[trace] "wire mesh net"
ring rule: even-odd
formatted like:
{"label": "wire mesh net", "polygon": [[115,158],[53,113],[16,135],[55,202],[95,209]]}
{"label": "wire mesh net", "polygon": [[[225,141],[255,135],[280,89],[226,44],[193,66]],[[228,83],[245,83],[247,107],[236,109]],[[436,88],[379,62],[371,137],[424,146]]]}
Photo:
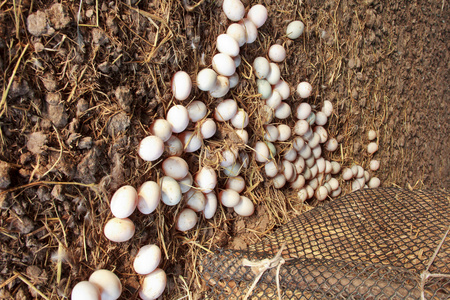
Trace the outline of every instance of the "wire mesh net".
{"label": "wire mesh net", "polygon": [[216,253],[207,255],[202,261],[199,271],[207,286],[206,299],[412,299],[450,299],[450,238],[448,234],[450,226],[450,193],[443,191],[410,191],[393,188],[359,190],[309,211],[295,218],[246,250],[220,250]]}

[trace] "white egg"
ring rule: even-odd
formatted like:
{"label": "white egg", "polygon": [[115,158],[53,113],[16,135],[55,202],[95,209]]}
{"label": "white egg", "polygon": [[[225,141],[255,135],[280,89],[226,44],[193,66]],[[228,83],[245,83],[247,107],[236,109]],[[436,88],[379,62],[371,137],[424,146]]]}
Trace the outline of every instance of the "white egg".
{"label": "white egg", "polygon": [[217,128],[217,126],[213,119],[209,118],[207,118],[201,123],[200,128],[200,132],[203,138],[204,139],[208,139],[214,136],[216,132]]}
{"label": "white egg", "polygon": [[315,178],[318,173],[318,169],[317,165],[314,165],[314,166],[310,168],[311,174],[311,178]]}
{"label": "white egg", "polygon": [[187,73],[183,71],[179,71],[174,74],[174,75],[172,79],[172,90],[174,97],[178,100],[184,100],[188,98],[190,94],[192,86],[192,82],[191,79]]}
{"label": "white egg", "polygon": [[334,198],[340,195],[342,190],[341,190],[340,186],[339,188],[332,192],[330,196]]}
{"label": "white egg", "polygon": [[302,189],[305,184],[305,179],[303,175],[298,175],[294,181],[290,184],[293,189]]}
{"label": "white egg", "polygon": [[227,34],[220,34],[217,38],[216,46],[218,51],[222,53],[226,54],[232,57],[237,56],[239,53],[239,47],[240,47],[237,41],[231,36]]}
{"label": "white egg", "polygon": [[230,76],[234,74],[236,70],[235,63],[233,59],[228,54],[222,53],[217,53],[219,54],[214,55],[212,62],[213,69],[218,73],[221,75],[226,76]]}
{"label": "white egg", "polygon": [[240,176],[236,176],[236,177],[229,177],[226,183],[226,189],[230,189],[240,193],[245,189],[245,185],[246,185],[244,178]]}
{"label": "white egg", "polygon": [[138,152],[139,156],[145,161],[154,161],[161,157],[164,151],[164,143],[160,137],[156,136],[148,136],[141,141],[139,145]]}
{"label": "white egg", "polygon": [[316,192],[316,190],[318,187],[318,179],[316,178],[311,179],[308,183],[308,185],[314,189]]}
{"label": "white egg", "polygon": [[205,104],[203,102],[199,101],[192,101],[186,108],[188,112],[189,119],[193,122],[197,122],[205,117],[207,113],[207,108]]}
{"label": "white egg", "polygon": [[197,223],[198,218],[194,210],[187,208],[182,210],[177,219],[176,225],[176,229],[180,231],[187,231],[193,228]]}
{"label": "white egg", "polygon": [[258,79],[257,82],[258,94],[261,94],[261,99],[269,99],[272,93],[272,88],[269,82],[265,80],[261,79]]}
{"label": "white egg", "polygon": [[150,214],[156,209],[159,204],[161,200],[161,188],[156,182],[152,181],[146,181],[139,187],[138,192],[138,202],[137,207],[140,212],[144,214]]}
{"label": "white egg", "polygon": [[244,144],[248,144],[249,137],[248,132],[244,129],[236,129],[235,132],[242,141]]}
{"label": "white egg", "polygon": [[236,115],[238,107],[236,101],[232,99],[225,99],[219,103],[215,109],[214,116],[214,118],[218,121],[227,121],[234,117]]}
{"label": "white egg", "polygon": [[217,197],[215,193],[214,192],[210,192],[210,193],[205,194],[206,200],[205,208],[204,208],[203,212],[205,219],[211,219],[214,215],[217,209]]}
{"label": "white egg", "polygon": [[307,121],[305,120],[300,119],[295,123],[293,131],[295,132],[295,134],[302,136],[310,129],[310,127]]}
{"label": "white egg", "polygon": [[269,142],[265,142],[269,150],[270,154],[270,155],[272,158],[276,156],[277,152],[276,148],[273,143]]}
{"label": "white egg", "polygon": [[332,169],[332,166],[330,161],[326,160],[325,163],[325,173],[327,174],[331,173]]}
{"label": "white egg", "polygon": [[351,168],[352,173],[353,177],[357,177],[358,171],[358,167],[357,165],[353,165]]}
{"label": "white egg", "polygon": [[311,113],[311,108],[310,104],[306,103],[302,103],[297,107],[296,112],[296,118],[300,120],[306,120]]}
{"label": "white egg", "polygon": [[189,123],[189,115],[187,109],[182,105],[175,105],[168,110],[167,114],[166,119],[172,126],[172,132],[177,133],[183,132],[187,127]]}
{"label": "white egg", "polygon": [[183,152],[183,145],[179,138],[175,136],[171,136],[165,143],[165,147],[164,149],[169,155],[174,156],[180,156]]}
{"label": "white egg", "polygon": [[241,1],[239,0],[224,0],[223,3],[222,7],[225,14],[229,20],[234,21],[238,21],[242,19],[244,17],[245,13],[245,8]]}
{"label": "white egg", "polygon": [[379,169],[380,165],[380,161],[376,160],[371,160],[369,166],[370,170],[375,171],[377,171]]}
{"label": "white egg", "polygon": [[311,186],[307,185],[305,188],[306,190],[308,199],[311,199],[314,195],[314,190]]}
{"label": "white egg", "polygon": [[303,175],[305,179],[305,180],[309,180],[312,179],[311,172],[309,167],[305,167],[303,174]]}
{"label": "white egg", "polygon": [[271,161],[266,162],[265,167],[264,165],[265,172],[268,177],[274,177],[278,174],[279,168],[276,162],[271,160]]}
{"label": "white egg", "polygon": [[247,168],[249,164],[250,160],[250,158],[247,152],[243,151],[242,150],[239,154],[239,158],[243,168]]}
{"label": "white egg", "polygon": [[311,139],[308,141],[308,145],[312,148],[316,147],[320,142],[320,138],[319,134],[315,133],[314,133]]}
{"label": "white egg", "polygon": [[306,189],[300,189],[297,194],[298,200],[301,202],[303,202],[308,199],[308,194]]}
{"label": "white egg", "polygon": [[371,177],[369,172],[368,171],[364,171],[364,176],[365,182],[369,182],[369,181]]}
{"label": "white egg", "polygon": [[226,190],[222,190],[219,194],[219,199],[224,206],[227,207],[233,207],[237,205],[239,203],[240,197],[239,193],[237,191],[230,189],[224,189]]}
{"label": "white egg", "polygon": [[239,109],[235,115],[235,116],[231,118],[231,122],[233,126],[237,129],[241,129],[246,128],[249,122],[249,117],[246,111]]}
{"label": "white egg", "polygon": [[189,172],[189,168],[187,163],[184,159],[177,156],[172,156],[165,159],[162,164],[162,169],[165,175],[171,177],[176,180],[180,180],[184,178],[188,173]]}
{"label": "white egg", "polygon": [[134,260],[133,265],[134,269],[137,274],[144,275],[150,274],[153,270],[154,272],[160,263],[161,259],[161,250],[157,245],[151,244],[150,245],[146,245],[140,248]]}
{"label": "white egg", "polygon": [[96,285],[88,281],[81,281],[76,284],[73,288],[71,294],[71,299],[74,300],[99,300],[100,298],[100,292]]}
{"label": "white egg", "polygon": [[358,169],[356,177],[359,178],[365,177],[364,176],[364,170],[361,166],[357,166],[357,171]]}
{"label": "white egg", "polygon": [[325,100],[323,104],[322,110],[321,111],[328,117],[330,117],[333,111],[333,106],[331,102],[327,100]]}
{"label": "white egg", "polygon": [[282,164],[283,166],[283,174],[285,177],[287,181],[295,180],[296,178],[297,173],[296,173],[294,165],[290,162],[286,160],[283,160]]}
{"label": "white egg", "polygon": [[243,46],[246,42],[246,32],[244,28],[241,24],[236,23],[232,23],[227,29],[227,31],[226,33],[230,36],[237,42],[239,47]]}
{"label": "white egg", "polygon": [[332,169],[331,174],[333,174],[334,175],[339,173],[341,169],[341,167],[339,163],[334,161],[331,162]]}
{"label": "white egg", "polygon": [[258,4],[251,7],[247,14],[247,18],[253,22],[257,28],[259,28],[264,25],[267,19],[268,15],[267,9],[262,5]]}
{"label": "white egg", "polygon": [[328,134],[325,128],[321,126],[315,126],[314,129],[314,133],[318,133],[320,137],[320,143],[324,143],[326,142],[328,138]]}
{"label": "white egg", "polygon": [[305,99],[309,97],[310,96],[312,91],[312,87],[310,83],[306,82],[301,82],[297,87],[297,92],[301,98]]}
{"label": "white egg", "polygon": [[371,141],[377,138],[377,132],[374,130],[370,130],[368,133],[368,139]]}
{"label": "white egg", "polygon": [[328,120],[327,116],[321,111],[320,111],[315,114],[315,123],[320,126],[322,126],[326,124]]}
{"label": "white egg", "polygon": [[146,275],[145,275],[139,291],[139,296],[144,300],[154,300],[161,296],[164,291],[166,287],[167,281],[167,277],[165,272],[161,269],[158,268],[151,273]]}
{"label": "white egg", "polygon": [[214,70],[207,68],[205,68],[200,71],[197,75],[197,80],[196,78],[198,88],[203,91],[209,91],[215,86],[217,78],[217,74]]}
{"label": "white egg", "polygon": [[126,218],[122,219],[116,218],[111,218],[106,224],[104,229],[104,233],[106,238],[114,242],[124,242],[132,238],[135,232],[135,225],[130,219]]}
{"label": "white egg", "polygon": [[268,55],[270,59],[274,62],[282,62],[286,57],[286,51],[282,45],[274,44],[269,49]]}
{"label": "white egg", "polygon": [[234,210],[238,215],[243,216],[245,217],[250,216],[254,213],[254,205],[252,201],[248,198],[244,196],[241,196],[240,199],[239,203],[235,206],[234,205]]}
{"label": "white egg", "polygon": [[299,37],[303,32],[304,30],[304,26],[303,22],[299,21],[293,21],[289,23],[286,29],[286,36],[291,39],[295,39]]}
{"label": "white egg", "polygon": [[216,83],[215,85],[209,92],[210,95],[215,98],[220,98],[225,96],[229,91],[230,87],[230,83],[228,77],[220,75],[218,76],[217,77]]}
{"label": "white egg", "polygon": [[227,167],[233,165],[236,161],[238,153],[238,150],[236,149],[230,150],[232,149],[226,149],[222,151],[221,156],[222,154],[222,160],[221,158],[220,165],[223,167]]}
{"label": "white egg", "polygon": [[303,148],[298,151],[298,154],[305,159],[307,159],[311,157],[311,155],[313,155],[312,149],[307,145],[306,144]]}
{"label": "white egg", "polygon": [[156,119],[152,124],[150,128],[150,131],[152,134],[161,138],[163,142],[166,142],[172,135],[172,126],[167,120],[163,119]]}
{"label": "white egg", "polygon": [[238,68],[240,66],[241,62],[241,57],[242,56],[238,55],[234,57],[233,56],[233,60],[235,64],[235,68]]}
{"label": "white egg", "polygon": [[334,192],[336,190],[339,188],[339,183],[337,179],[335,178],[331,178],[328,182]]}
{"label": "white egg", "polygon": [[371,188],[375,188],[379,187],[381,183],[379,178],[376,177],[372,177],[369,182],[368,185]]}
{"label": "white egg", "polygon": [[272,85],[273,85],[277,84],[280,80],[281,76],[280,69],[278,65],[274,63],[270,63],[270,68],[269,73],[266,77],[266,80]]}
{"label": "white egg", "polygon": [[204,195],[201,191],[195,189],[191,189],[185,194],[186,206],[189,208],[195,211],[196,212],[200,212],[204,210],[206,203],[206,199]]}
{"label": "white egg", "polygon": [[318,173],[324,173],[326,164],[324,158],[321,157],[316,160],[316,164],[318,169]]}
{"label": "white egg", "polygon": [[320,201],[322,201],[326,199],[328,195],[328,191],[326,187],[322,186],[321,186],[316,190],[315,195],[316,199]]}
{"label": "white egg", "polygon": [[192,188],[193,182],[193,177],[190,172],[184,178],[178,181],[178,183],[180,186],[181,192],[182,194],[186,193]]}
{"label": "white egg", "polygon": [[134,211],[136,207],[137,203],[138,196],[135,188],[129,185],[125,185],[118,189],[114,194],[111,199],[110,208],[113,215],[118,218],[126,218],[130,216]]}
{"label": "white egg", "polygon": [[268,124],[272,123],[274,116],[274,110],[268,106],[267,105],[263,105],[260,111],[259,117],[260,117],[263,124]]}
{"label": "white egg", "polygon": [[286,100],[290,95],[290,88],[288,84],[285,81],[281,80],[279,82],[275,84],[274,89],[275,90],[279,92],[282,98],[282,100]]}
{"label": "white egg", "polygon": [[345,168],[342,173],[342,175],[343,179],[347,181],[352,179],[354,176],[352,170],[349,168]]}
{"label": "white egg", "polygon": [[288,140],[291,136],[291,128],[287,125],[283,124],[279,124],[277,127],[278,133],[278,141],[283,142]]}
{"label": "white egg", "polygon": [[270,108],[275,110],[279,107],[282,102],[281,96],[277,90],[273,91],[270,97],[266,99],[266,105],[270,107]]}
{"label": "white egg", "polygon": [[181,201],[182,195],[180,186],[178,182],[174,179],[168,176],[165,176],[159,179],[159,183],[161,187],[161,195],[163,203],[169,206],[173,206],[177,204]]}
{"label": "white egg", "polygon": [[97,287],[101,294],[101,300],[115,300],[119,298],[122,292],[122,285],[117,275],[110,271],[105,269],[101,269],[93,272],[89,278],[89,282],[93,283]]}
{"label": "white egg", "polygon": [[303,138],[301,137],[295,137],[292,144],[294,149],[297,151],[301,151],[305,146],[305,142]]}
{"label": "white egg", "polygon": [[217,175],[214,169],[208,166],[203,166],[198,172],[195,177],[195,181],[197,185],[203,193],[208,193],[214,190],[215,187],[217,183]]}
{"label": "white egg", "polygon": [[338,147],[338,143],[336,139],[334,138],[332,138],[328,140],[324,145],[324,146],[326,150],[331,152],[335,151]]}
{"label": "white egg", "polygon": [[268,125],[266,126],[265,127],[265,132],[264,136],[265,140],[272,142],[273,142],[277,141],[279,133],[277,127],[273,125]]}
{"label": "white egg", "polygon": [[302,174],[305,167],[305,161],[303,157],[299,156],[298,156],[296,160],[294,162],[294,167],[295,167],[298,174]]}
{"label": "white egg", "polygon": [[238,176],[241,170],[242,165],[240,163],[236,163],[231,166],[227,167],[226,166],[223,170],[224,174],[228,177],[234,177]]}
{"label": "white egg", "polygon": [[310,157],[306,159],[305,160],[306,167],[307,165],[308,167],[311,168],[316,164],[316,159],[312,156]]}
{"label": "white egg", "polygon": [[246,43],[248,44],[252,43],[256,40],[258,32],[257,33],[257,28],[254,23],[250,20],[246,18],[243,19],[243,20],[239,22],[244,28],[246,31]]}
{"label": "white egg", "polygon": [[367,149],[368,153],[371,154],[375,153],[378,149],[378,147],[377,143],[373,142],[372,142],[368,144]]}
{"label": "white egg", "polygon": [[360,190],[362,188],[360,184],[357,180],[355,180],[351,183],[351,187],[352,191]]}
{"label": "white egg", "polygon": [[257,142],[256,143],[254,148],[255,152],[255,160],[259,162],[265,163],[269,161],[270,155],[269,149],[266,143],[259,141]]}
{"label": "white egg", "polygon": [[253,69],[257,78],[259,79],[263,79],[266,78],[270,71],[270,64],[268,60],[266,58],[262,57],[256,57],[253,63]]}
{"label": "white egg", "polygon": [[288,118],[291,114],[291,110],[290,105],[284,102],[281,102],[281,103],[275,111],[275,117],[279,119],[284,119]]}
{"label": "white egg", "polygon": [[236,87],[239,82],[239,76],[236,71],[232,76],[229,77],[229,81],[230,89]]}
{"label": "white egg", "polygon": [[194,152],[200,149],[202,145],[202,140],[200,135],[192,131],[183,131],[179,136],[180,139],[184,146],[184,150],[185,152],[190,153]]}
{"label": "white egg", "polygon": [[283,158],[288,161],[293,162],[296,160],[297,156],[297,151],[292,147],[289,148],[289,149],[284,152]]}
{"label": "white egg", "polygon": [[286,179],[284,175],[283,174],[279,174],[273,178],[273,182],[274,188],[279,189],[281,189],[286,183]]}

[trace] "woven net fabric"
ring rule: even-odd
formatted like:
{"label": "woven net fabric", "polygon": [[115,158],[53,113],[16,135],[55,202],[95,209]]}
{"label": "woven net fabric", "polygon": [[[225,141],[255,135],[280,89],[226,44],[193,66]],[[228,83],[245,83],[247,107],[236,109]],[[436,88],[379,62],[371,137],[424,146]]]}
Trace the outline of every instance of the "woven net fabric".
{"label": "woven net fabric", "polygon": [[[450,299],[450,193],[443,191],[411,191],[394,188],[378,188],[357,191],[309,211],[295,218],[246,250],[220,250],[213,254],[208,254],[202,261],[199,271],[207,287],[205,299],[245,299],[247,293],[247,299],[278,299],[280,293],[282,299],[421,299]],[[278,252],[284,262],[265,271],[251,290],[256,277],[262,273],[259,267],[246,266],[246,261],[267,263],[277,257]]]}

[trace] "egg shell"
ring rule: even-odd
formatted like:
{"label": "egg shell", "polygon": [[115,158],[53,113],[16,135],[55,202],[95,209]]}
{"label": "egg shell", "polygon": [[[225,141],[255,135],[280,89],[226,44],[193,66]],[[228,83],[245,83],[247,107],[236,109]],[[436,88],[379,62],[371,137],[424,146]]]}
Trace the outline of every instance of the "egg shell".
{"label": "egg shell", "polygon": [[183,144],[184,150],[187,153],[191,153],[196,151],[200,149],[202,145],[202,140],[200,136],[194,132],[192,131],[183,131],[179,136],[180,139]]}
{"label": "egg shell", "polygon": [[284,124],[280,124],[277,126],[278,134],[278,141],[283,142],[288,140],[291,136],[291,129],[288,125]]}
{"label": "egg shell", "polygon": [[274,44],[269,49],[268,55],[270,59],[274,62],[282,62],[286,57],[286,51],[282,45]]}
{"label": "egg shell", "polygon": [[276,109],[279,107],[282,102],[281,96],[278,91],[275,90],[274,92],[273,90],[269,98],[266,99],[266,105],[270,107],[270,108],[275,110]]}
{"label": "egg shell", "polygon": [[220,98],[225,96],[229,91],[230,87],[230,83],[228,77],[220,75],[218,76],[217,77],[216,83],[215,85],[209,92],[210,95],[215,98]]}
{"label": "egg shell", "polygon": [[100,298],[100,292],[96,285],[88,281],[81,281],[76,284],[73,288],[71,294],[71,299],[74,300],[99,300]]}
{"label": "egg shell", "polygon": [[277,127],[273,125],[269,125],[265,126],[265,131],[264,138],[268,141],[273,142],[277,141],[279,133]]}
{"label": "egg shell", "polygon": [[93,283],[97,287],[100,292],[101,300],[115,300],[119,298],[122,292],[122,285],[117,275],[110,271],[105,269],[101,269],[93,272],[89,278],[89,282]]}
{"label": "egg shell", "polygon": [[135,232],[135,225],[130,219],[126,218],[122,219],[116,218],[111,218],[106,224],[104,230],[105,237],[114,242],[124,242],[132,238]]}
{"label": "egg shell", "polygon": [[251,7],[247,14],[247,18],[252,21],[253,25],[254,23],[257,28],[259,28],[264,25],[267,19],[268,15],[267,9],[262,5],[258,4]]}
{"label": "egg shell", "polygon": [[187,127],[189,123],[189,115],[187,109],[182,105],[174,105],[168,110],[167,114],[166,119],[172,126],[172,132],[177,133],[183,132]]}
{"label": "egg shell", "polygon": [[138,192],[138,200],[137,207],[140,212],[144,214],[149,214],[155,211],[161,200],[161,188],[156,182],[152,181],[146,181],[139,187]]}
{"label": "egg shell", "polygon": [[257,142],[256,143],[254,148],[255,152],[255,160],[259,162],[265,163],[269,161],[270,155],[269,149],[266,143],[259,141]]}
{"label": "egg shell", "polygon": [[214,169],[208,166],[203,166],[198,172],[195,177],[195,181],[197,185],[203,193],[208,193],[212,191],[215,187],[217,183],[217,175]]}
{"label": "egg shell", "polygon": [[239,175],[241,170],[242,165],[240,163],[236,163],[231,166],[227,167],[226,166],[223,170],[224,174],[228,177],[235,177]]}
{"label": "egg shell", "polygon": [[133,262],[133,267],[136,273],[142,275],[146,275],[156,270],[156,269],[160,263],[161,259],[161,250],[157,245],[151,244],[150,245],[146,245],[140,248]]}
{"label": "egg shell", "polygon": [[232,21],[238,21],[242,19],[244,17],[245,13],[245,8],[244,6],[240,0],[224,0],[222,6],[224,12],[228,19]]}
{"label": "egg shell", "polygon": [[221,53],[224,53],[232,57],[237,56],[239,53],[239,47],[240,47],[238,43],[231,35],[225,34],[220,34],[217,38],[216,46],[217,50]]}
{"label": "egg shell", "polygon": [[237,42],[239,47],[243,46],[246,42],[246,33],[245,29],[242,25],[237,23],[233,23],[227,28],[227,32],[226,33],[233,38]]}
{"label": "egg shell", "polygon": [[261,99],[269,99],[272,94],[272,88],[269,82],[265,80],[261,79],[258,79],[257,82],[258,94],[261,94]]}
{"label": "egg shell", "polygon": [[165,150],[169,155],[174,156],[180,156],[183,152],[183,145],[179,138],[173,135],[165,142],[164,152]]}
{"label": "egg shell", "polygon": [[202,102],[197,100],[192,102],[186,107],[186,108],[188,112],[189,119],[193,122],[197,122],[205,117],[207,113],[207,108],[205,104]]}
{"label": "egg shell", "polygon": [[181,192],[183,194],[188,192],[192,187],[193,181],[193,177],[190,172],[184,178],[179,181],[178,182],[180,186]]}
{"label": "egg shell", "polygon": [[375,171],[377,171],[378,170],[380,166],[380,162],[377,160],[371,160],[369,166],[370,170]]}
{"label": "egg shell", "polygon": [[152,124],[150,128],[150,131],[152,134],[161,138],[163,142],[166,142],[172,135],[172,126],[167,120],[163,119],[156,119]]}
{"label": "egg shell", "polygon": [[273,182],[274,188],[279,189],[281,189],[286,183],[286,179],[284,175],[283,174],[279,174],[273,178]]}
{"label": "egg shell", "polygon": [[226,207],[232,207],[236,206],[239,202],[240,200],[240,196],[238,192],[234,190],[230,189],[224,189],[226,190],[222,190],[219,194],[219,199],[223,206],[224,205]]}
{"label": "egg shell", "polygon": [[[291,187],[294,189],[302,189],[305,184],[305,179],[303,175],[298,175],[294,181],[292,182],[291,183]],[[302,201],[304,201],[303,199]]]}
{"label": "egg shell", "polygon": [[111,199],[110,208],[113,215],[118,218],[126,218],[132,214],[136,208],[138,197],[137,193],[134,187],[130,186],[129,184],[118,189],[114,194]]}
{"label": "egg shell", "polygon": [[242,141],[244,144],[248,144],[249,136],[248,137],[248,132],[244,129],[236,129],[235,132]]}
{"label": "egg shell", "polygon": [[138,151],[138,155],[145,161],[154,161],[161,157],[164,151],[164,143],[160,137],[156,136],[148,136],[141,141],[139,145]]}
{"label": "egg shell", "polygon": [[233,165],[236,161],[238,153],[237,149],[232,149],[234,150],[228,149],[224,149],[221,154],[222,158],[220,162],[220,165],[223,167],[227,167]]}
{"label": "egg shell", "polygon": [[163,203],[169,206],[173,206],[177,204],[181,201],[182,195],[180,186],[178,182],[174,179],[168,176],[164,176],[159,179],[159,183],[161,188],[161,195]]}
{"label": "egg shell", "polygon": [[246,128],[249,122],[249,117],[246,111],[239,109],[235,115],[235,116],[231,118],[231,122],[233,126],[237,129],[241,129]]}
{"label": "egg shell", "polygon": [[268,60],[266,58],[262,57],[256,57],[253,63],[253,67],[255,74],[258,79],[262,79],[266,78],[270,71],[270,64]]}
{"label": "egg shell", "polygon": [[323,104],[322,110],[321,111],[329,118],[331,115],[333,111],[333,107],[332,103],[328,100],[325,100]]}
{"label": "egg shell", "polygon": [[226,189],[230,189],[240,193],[245,189],[246,184],[244,178],[240,176],[236,176],[236,177],[229,177],[226,183]]}
{"label": "egg shell", "polygon": [[215,55],[214,56],[212,62],[213,69],[219,74],[225,76],[230,76],[234,74],[236,70],[235,63],[233,59],[227,54],[223,53],[219,53]]}
{"label": "egg shell", "polygon": [[211,219],[214,215],[217,209],[217,197],[215,193],[214,192],[210,192],[210,193],[205,194],[206,202],[205,207],[203,211],[203,216],[204,214],[205,219]]}
{"label": "egg shell", "polygon": [[250,216],[254,213],[254,205],[252,201],[248,198],[244,196],[240,196],[240,200],[238,204],[235,207],[234,205],[234,210],[238,215],[243,216],[245,217]]}
{"label": "egg shell", "polygon": [[236,101],[232,99],[225,99],[219,103],[215,109],[214,118],[218,121],[223,121],[221,122],[227,121],[234,117],[236,115],[238,108]]}
{"label": "egg shell", "polygon": [[278,65],[275,63],[271,62],[270,64],[270,68],[269,73],[266,77],[266,80],[272,85],[274,85],[280,81],[281,75],[280,69]]}
{"label": "egg shell", "polygon": [[254,23],[250,20],[246,18],[243,19],[243,20],[239,22],[244,28],[246,31],[246,43],[248,44],[252,43],[256,40],[258,32],[257,33],[257,28]]}
{"label": "egg shell", "polygon": [[196,80],[198,88],[203,91],[209,91],[215,86],[217,78],[217,73],[213,70],[209,68],[205,68],[200,71],[197,75],[197,79]]}
{"label": "egg shell", "polygon": [[312,87],[310,83],[306,82],[301,82],[297,87],[297,92],[301,98],[305,99],[309,97],[311,97],[310,96],[312,92]]}
{"label": "egg shell", "polygon": [[204,210],[206,203],[206,199],[204,195],[201,191],[195,189],[191,189],[185,194],[186,206],[189,208],[195,211],[196,212],[200,212]]}
{"label": "egg shell", "polygon": [[315,178],[318,173],[318,169],[317,165],[315,165],[310,168],[311,174],[311,178]]}
{"label": "egg shell", "polygon": [[284,119],[288,118],[291,114],[291,110],[290,105],[284,102],[281,102],[281,103],[279,106],[275,111],[275,117],[279,119]]}
{"label": "egg shell", "polygon": [[182,210],[177,219],[176,225],[176,229],[180,231],[187,231],[193,228],[197,223],[198,218],[194,210],[187,208],[186,208]]}
{"label": "egg shell", "polygon": [[355,181],[352,181],[351,186],[352,191],[360,190],[362,188],[360,184],[357,180],[353,180]]}
{"label": "egg shell", "polygon": [[186,72],[182,71],[177,71],[174,75],[172,79],[172,90],[173,94],[176,99],[181,101],[186,99],[189,97],[191,90],[192,86],[192,82],[190,77]]}
{"label": "egg shell", "polygon": [[217,126],[213,119],[209,118],[207,118],[201,123],[200,128],[200,132],[203,138],[204,139],[208,139],[214,136],[216,132],[217,128]]}
{"label": "egg shell", "polygon": [[229,77],[229,81],[230,89],[236,87],[239,82],[239,76],[236,71],[232,76]]}
{"label": "egg shell", "polygon": [[286,100],[290,95],[290,88],[288,84],[285,81],[281,80],[279,82],[275,84],[274,89],[275,90],[279,92],[282,98],[282,100]]}
{"label": "egg shell", "polygon": [[167,281],[167,277],[165,272],[161,269],[158,268],[151,273],[146,275],[145,276],[139,290],[139,296],[144,300],[154,300],[161,296],[164,291],[166,287]]}
{"label": "egg shell", "polygon": [[189,167],[187,163],[184,159],[177,156],[172,156],[165,159],[162,164],[162,169],[165,175],[171,177],[176,180],[180,180],[184,178],[188,174],[189,170]]}
{"label": "egg shell", "polygon": [[304,25],[303,22],[299,21],[293,21],[289,23],[286,29],[286,36],[291,39],[295,39],[299,37],[303,33],[304,29]]}

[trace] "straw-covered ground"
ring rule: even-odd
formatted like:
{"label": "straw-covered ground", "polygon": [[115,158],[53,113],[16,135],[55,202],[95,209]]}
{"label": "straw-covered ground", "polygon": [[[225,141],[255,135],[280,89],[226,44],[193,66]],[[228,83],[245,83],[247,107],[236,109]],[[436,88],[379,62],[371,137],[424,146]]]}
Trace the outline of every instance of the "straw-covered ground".
{"label": "straw-covered ground", "polygon": [[[276,192],[254,160],[244,172],[248,187],[244,192],[257,206],[255,215],[245,219],[220,206],[212,220],[200,219],[199,225],[187,233],[178,232],[173,223],[182,206],[169,207],[161,204],[152,215],[133,214],[131,218],[136,224],[136,235],[126,243],[111,243],[104,237],[103,227],[110,218],[109,199],[118,187],[127,184],[137,187],[147,180],[156,180],[161,176],[160,161],[146,164],[136,153],[139,141],[147,135],[153,119],[165,117],[166,111],[175,103],[170,88],[171,75],[182,69],[194,79],[199,70],[209,65],[214,54],[216,37],[225,31],[229,23],[221,8],[222,1],[125,1],[78,1],[0,0],[0,81],[3,89],[0,107],[0,223],[0,298],[30,299],[35,298],[61,299],[70,295],[71,288],[99,268],[112,269],[120,278],[124,288],[122,299],[137,299],[140,277],[133,272],[132,263],[138,248],[148,243],[158,244],[164,253],[161,267],[168,274],[168,284],[163,299],[197,297],[204,287],[197,269],[200,260],[207,251],[221,247],[242,248],[317,203],[300,204],[289,187]],[[246,9],[257,2],[268,6],[269,17],[254,43],[241,47],[242,63],[238,70],[241,82],[230,94],[250,115],[250,146],[262,137],[261,106],[250,64],[256,56],[266,56],[268,47],[277,42],[286,46],[287,58],[281,65],[282,77],[291,85],[292,95],[287,102],[294,108],[301,99],[293,92],[298,82],[306,80],[314,87],[313,95],[307,101],[320,109],[324,100],[330,100],[335,108],[327,126],[329,134],[340,142],[339,150],[325,156],[346,166],[358,164],[368,169],[367,132],[372,128],[378,132],[379,151],[373,156],[381,161],[381,169],[374,174],[380,178],[383,186],[438,189],[450,187],[450,147],[449,50],[449,8],[446,0],[381,1],[377,0],[263,1],[245,0]],[[231,132],[228,126],[220,123],[218,133],[198,153],[184,156],[194,174],[200,165],[216,165],[217,154],[226,147],[235,147],[251,153]],[[293,42],[285,37],[286,24],[295,19],[305,22],[305,33]],[[184,105],[195,99],[204,101],[211,112],[218,101],[195,87]],[[222,187],[226,179],[220,172],[218,188]],[[27,21],[33,13],[32,26],[27,29]],[[282,122],[293,125],[293,118]]]}

